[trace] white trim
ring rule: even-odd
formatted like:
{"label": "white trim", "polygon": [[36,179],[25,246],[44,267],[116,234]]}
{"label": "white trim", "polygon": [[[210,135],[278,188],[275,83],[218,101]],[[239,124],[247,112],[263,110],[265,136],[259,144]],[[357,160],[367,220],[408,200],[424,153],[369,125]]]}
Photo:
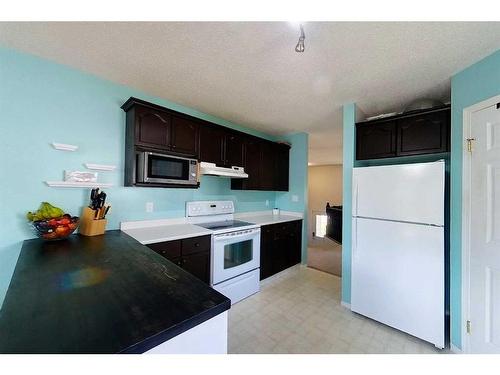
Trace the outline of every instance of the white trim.
{"label": "white trim", "polygon": [[123,222],[120,223],[120,229],[123,231],[134,229],[150,228],[153,227],[166,226],[182,224],[189,224],[186,217],[181,217],[179,218],[158,219],[148,220],[133,221]]}
{"label": "white trim", "polygon": [[459,354],[463,354],[462,350],[460,349],[456,346],[452,344],[450,344],[450,350],[452,353]]}
{"label": "white trim", "polygon": [[350,310],[351,310],[351,304],[344,301],[341,301],[341,306],[342,306]]}
{"label": "white trim", "polygon": [[94,170],[108,171],[112,171],[116,169],[116,165],[108,165],[98,164],[88,163],[84,163],[84,165],[87,169]]}
{"label": "white trim", "polygon": [[114,186],[110,183],[88,182],[81,182],[59,181],[45,181],[46,184],[51,187],[70,188],[108,188]]}
{"label": "white trim", "polygon": [[70,152],[76,151],[79,147],[76,145],[67,144],[52,142],[52,145],[55,149],[63,151],[72,151]]}
{"label": "white trim", "polygon": [[[196,224],[186,218],[187,217],[175,217],[173,218],[169,218],[148,220],[130,221],[125,221],[120,223],[120,229],[125,230],[154,227],[158,226],[162,226],[182,224]],[[288,211],[281,211],[280,215],[272,215],[272,210],[265,211],[260,211],[236,213],[234,214],[234,218],[243,219],[249,217],[256,217],[262,219],[262,215],[269,218],[269,224],[290,221],[299,219],[303,219],[303,214],[298,212]],[[260,222],[255,225],[266,225]],[[275,220],[280,219],[282,220]]]}
{"label": "white trim", "polygon": [[471,193],[470,195],[471,161],[470,154],[467,150],[466,145],[466,139],[470,138],[472,122],[471,124],[471,117],[473,113],[494,105],[500,102],[500,95],[498,95],[463,109],[463,127],[462,150],[462,239],[462,269],[461,308],[461,334],[462,350],[455,348],[461,352],[466,353],[470,353],[470,347],[469,336],[466,331],[466,322],[470,316],[470,260],[470,209]]}
{"label": "white trim", "polygon": [[262,210],[264,211],[244,212],[236,212],[234,213],[235,217],[241,218],[259,216],[264,216],[279,217],[280,215],[287,216],[293,216],[299,218],[303,218],[304,216],[302,212],[280,210],[280,213],[277,215],[273,214],[273,210]]}

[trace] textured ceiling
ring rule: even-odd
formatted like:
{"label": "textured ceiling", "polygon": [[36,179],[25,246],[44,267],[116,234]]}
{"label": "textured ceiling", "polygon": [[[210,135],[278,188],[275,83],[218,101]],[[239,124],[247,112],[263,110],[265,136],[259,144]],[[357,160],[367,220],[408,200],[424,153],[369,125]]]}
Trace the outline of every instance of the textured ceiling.
{"label": "textured ceiling", "polygon": [[298,38],[298,28],[286,22],[245,22],[79,23],[0,23],[0,44],[27,52],[84,70],[110,80],[131,86],[149,93],[252,128],[275,134],[302,131],[310,133],[309,162],[313,164],[341,164],[342,126],[341,105],[355,101],[367,116],[386,112],[399,111],[415,98],[426,97],[450,101],[450,76],[500,48],[500,23],[366,23],[312,22],[304,24],[306,51],[302,55],[293,51]]}

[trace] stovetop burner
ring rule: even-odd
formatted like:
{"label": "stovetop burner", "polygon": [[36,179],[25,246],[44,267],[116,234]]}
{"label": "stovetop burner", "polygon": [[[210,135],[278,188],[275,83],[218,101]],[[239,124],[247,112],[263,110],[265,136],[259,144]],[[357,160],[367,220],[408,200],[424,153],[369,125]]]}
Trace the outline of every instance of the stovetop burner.
{"label": "stovetop burner", "polygon": [[253,225],[254,224],[238,220],[226,220],[224,221],[202,223],[195,224],[204,228],[214,230],[232,228],[236,228],[240,227]]}

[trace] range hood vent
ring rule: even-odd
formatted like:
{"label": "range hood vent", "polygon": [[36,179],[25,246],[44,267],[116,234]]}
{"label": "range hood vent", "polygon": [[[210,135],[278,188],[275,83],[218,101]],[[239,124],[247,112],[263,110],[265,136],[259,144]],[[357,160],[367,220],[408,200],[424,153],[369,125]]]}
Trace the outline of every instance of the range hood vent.
{"label": "range hood vent", "polygon": [[225,177],[238,178],[248,178],[248,174],[245,172],[243,167],[232,166],[231,168],[218,167],[213,163],[204,162],[200,162],[200,175],[209,175]]}

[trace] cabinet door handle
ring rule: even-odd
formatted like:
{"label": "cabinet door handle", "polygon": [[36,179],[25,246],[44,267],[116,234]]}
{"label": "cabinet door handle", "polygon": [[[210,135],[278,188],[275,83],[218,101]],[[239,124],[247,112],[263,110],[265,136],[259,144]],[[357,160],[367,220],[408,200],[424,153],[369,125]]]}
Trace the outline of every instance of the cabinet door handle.
{"label": "cabinet door handle", "polygon": [[195,243],[195,247],[199,247],[200,245],[200,243]]}

